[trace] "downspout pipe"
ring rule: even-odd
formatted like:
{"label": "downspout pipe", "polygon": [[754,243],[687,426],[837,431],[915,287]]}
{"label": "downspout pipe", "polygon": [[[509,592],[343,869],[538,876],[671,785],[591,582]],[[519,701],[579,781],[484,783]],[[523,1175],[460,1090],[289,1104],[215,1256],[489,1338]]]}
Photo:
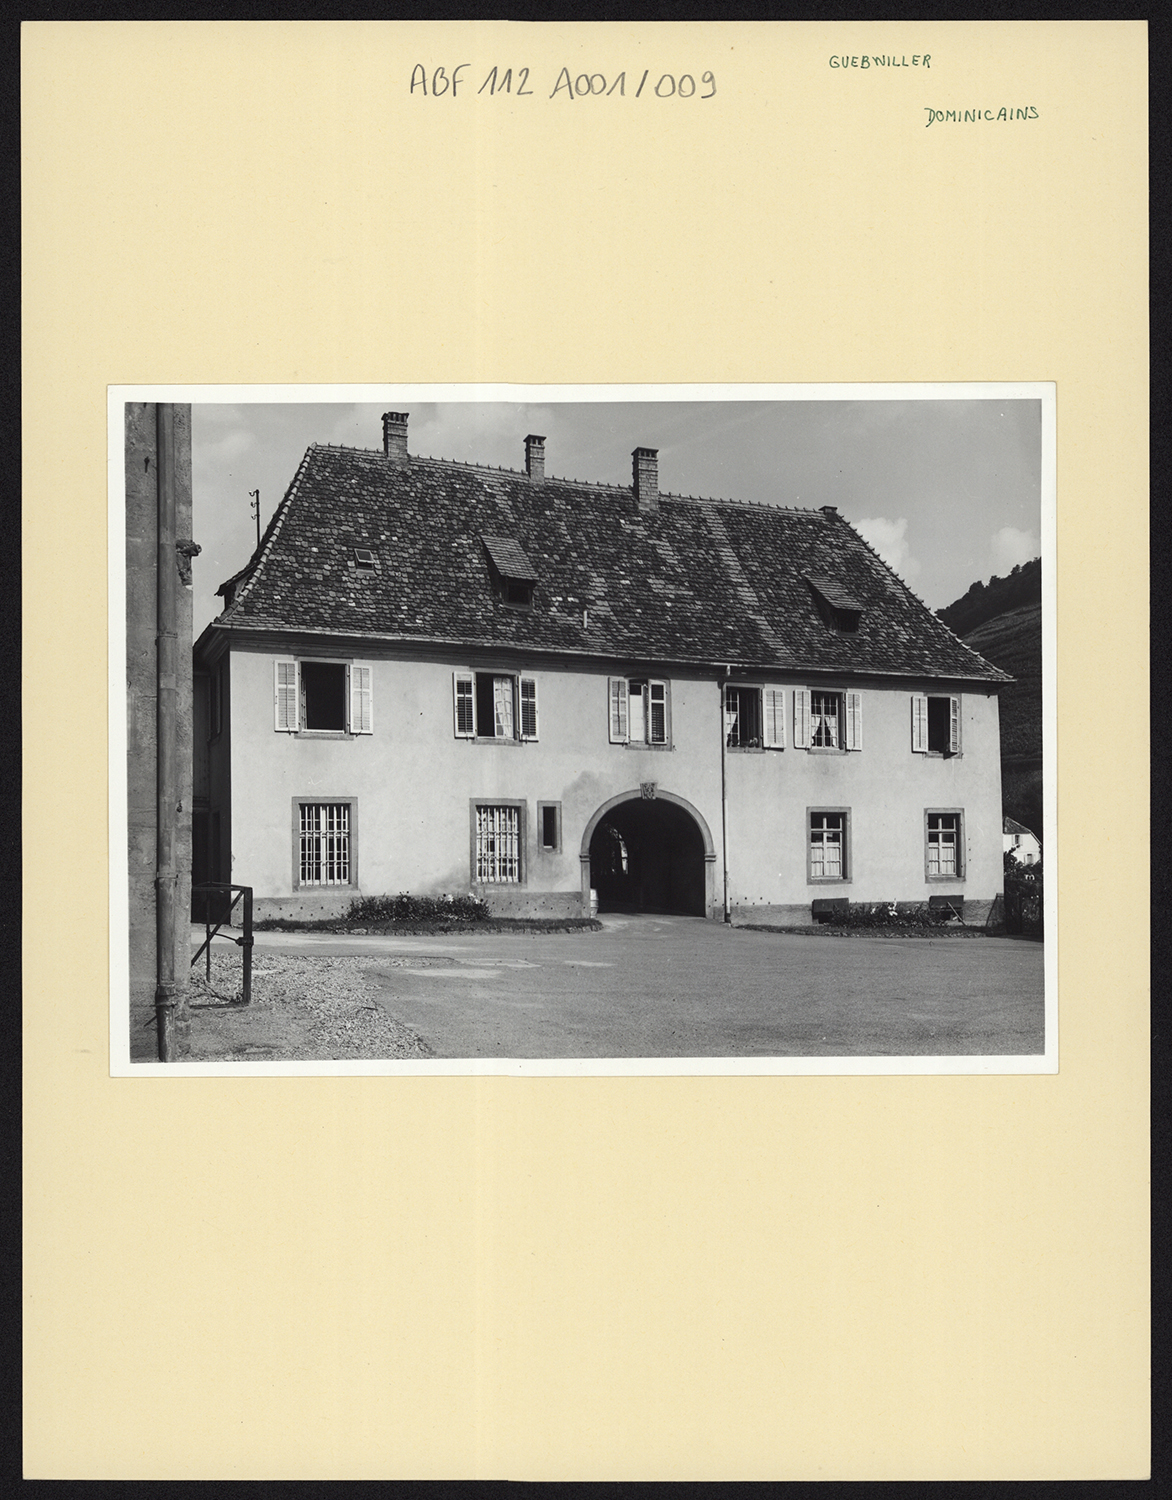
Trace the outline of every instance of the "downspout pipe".
{"label": "downspout pipe", "polygon": [[731,666],[725,665],[723,679],[718,681],[721,760],[722,820],[723,913],[723,919],[726,924],[731,924],[728,853],[729,849],[728,830],[727,749],[727,734],[725,708],[726,685],[731,675]]}
{"label": "downspout pipe", "polygon": [[174,433],[174,408],[161,402],[156,407],[157,562],[156,567],[157,596],[156,767],[156,987],[155,998],[158,1059],[166,1063],[175,1060],[177,1052],[175,1016],[177,990],[176,967],[176,928],[179,875],[176,858],[179,787],[177,755],[178,683],[176,500]]}

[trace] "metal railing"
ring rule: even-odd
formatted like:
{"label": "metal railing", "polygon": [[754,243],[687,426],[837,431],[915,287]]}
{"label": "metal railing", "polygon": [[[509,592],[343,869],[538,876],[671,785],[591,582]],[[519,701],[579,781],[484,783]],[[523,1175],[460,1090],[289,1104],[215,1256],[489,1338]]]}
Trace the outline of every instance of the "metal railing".
{"label": "metal railing", "polygon": [[[205,940],[191,960],[192,968],[206,952],[206,978],[211,981],[211,942],[224,924],[229,922],[238,903],[242,902],[242,936],[232,940],[242,948],[243,968],[242,996],[244,1004],[249,1004],[251,999],[253,931],[253,888],[221,883],[200,883],[192,886],[193,897],[198,893],[204,894]],[[213,918],[213,897],[216,892],[223,895],[227,901],[227,906],[220,904],[217,908],[222,914]]]}

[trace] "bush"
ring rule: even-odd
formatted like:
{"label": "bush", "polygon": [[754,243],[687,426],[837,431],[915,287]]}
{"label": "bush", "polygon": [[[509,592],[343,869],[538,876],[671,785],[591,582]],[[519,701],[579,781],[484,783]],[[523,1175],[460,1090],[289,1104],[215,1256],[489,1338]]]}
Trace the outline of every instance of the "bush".
{"label": "bush", "polygon": [[355,898],[348,909],[345,920],[349,924],[367,924],[385,922],[426,922],[447,921],[480,922],[489,919],[489,909],[484,902],[470,895],[453,897],[445,894],[438,897],[417,896],[401,893],[394,896],[375,896]]}
{"label": "bush", "polygon": [[932,908],[927,902],[921,903],[852,903],[846,912],[833,918],[835,923],[850,928],[908,929],[942,925],[955,915],[947,908]]}

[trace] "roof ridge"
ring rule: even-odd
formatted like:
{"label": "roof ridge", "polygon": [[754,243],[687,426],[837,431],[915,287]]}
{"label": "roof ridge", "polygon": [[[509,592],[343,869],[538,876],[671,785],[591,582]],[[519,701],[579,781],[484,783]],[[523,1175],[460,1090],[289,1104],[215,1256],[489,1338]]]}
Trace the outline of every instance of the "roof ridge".
{"label": "roof ridge", "polygon": [[[819,508],[786,505],[778,502],[735,497],[687,495],[659,489],[658,498],[690,503],[724,505],[814,516],[819,515]],[[408,455],[408,464],[447,465],[490,473],[509,474],[528,481],[526,470],[474,461],[412,453]],[[589,488],[629,497],[633,492],[633,485],[553,475],[547,473],[537,488],[560,484]],[[383,450],[357,447],[353,445],[314,442],[309,447],[323,448],[333,452],[349,452],[381,460],[385,457]]]}

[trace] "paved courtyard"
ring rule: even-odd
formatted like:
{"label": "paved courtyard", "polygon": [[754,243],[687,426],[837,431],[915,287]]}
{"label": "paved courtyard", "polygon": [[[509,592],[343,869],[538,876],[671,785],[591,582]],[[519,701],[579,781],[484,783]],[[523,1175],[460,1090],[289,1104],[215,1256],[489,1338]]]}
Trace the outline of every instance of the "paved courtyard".
{"label": "paved courtyard", "polygon": [[420,1036],[438,1058],[623,1058],[805,1056],[1034,1055],[1043,1051],[1043,951],[1040,943],[983,937],[904,939],[759,933],[687,917],[607,916],[603,932],[429,937],[342,937],[323,934],[257,933],[256,951],[367,958],[386,1012]]}

